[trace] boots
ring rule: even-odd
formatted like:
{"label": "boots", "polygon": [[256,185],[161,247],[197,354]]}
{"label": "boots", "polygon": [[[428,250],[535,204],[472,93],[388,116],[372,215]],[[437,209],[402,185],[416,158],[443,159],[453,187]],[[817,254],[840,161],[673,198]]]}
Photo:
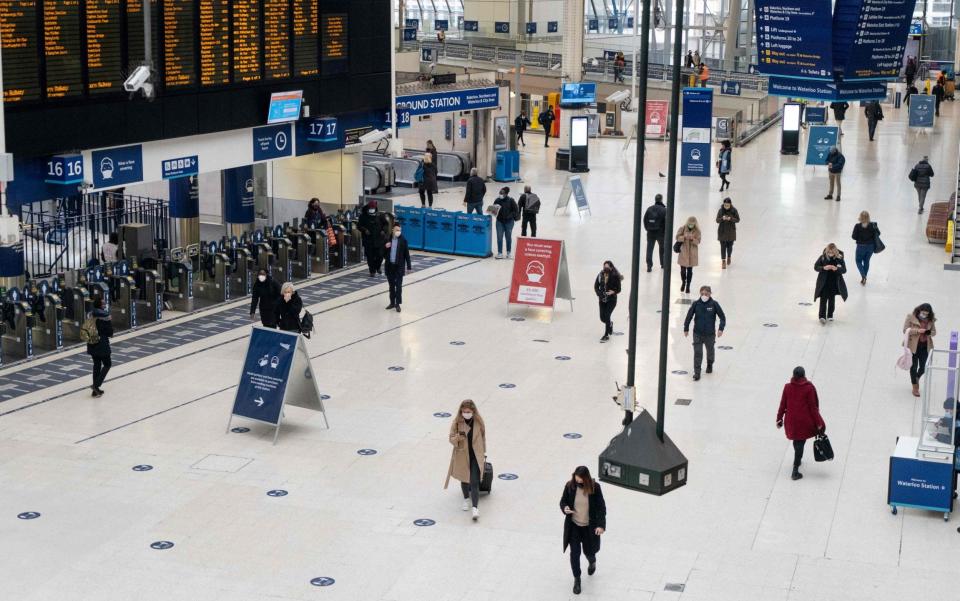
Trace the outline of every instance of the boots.
{"label": "boots", "polygon": [[726,259],[722,259],[722,269],[726,269],[727,267],[727,261]]}
{"label": "boots", "polygon": [[799,466],[794,466],[793,469],[791,476],[791,479],[795,481],[800,479],[804,476],[799,472]]}
{"label": "boots", "polygon": [[916,384],[912,384],[912,392],[913,396],[918,397],[920,396],[919,383],[914,383]]}
{"label": "boots", "polygon": [[578,595],[581,593],[581,581],[579,577],[576,577],[575,580],[573,588],[573,594]]}

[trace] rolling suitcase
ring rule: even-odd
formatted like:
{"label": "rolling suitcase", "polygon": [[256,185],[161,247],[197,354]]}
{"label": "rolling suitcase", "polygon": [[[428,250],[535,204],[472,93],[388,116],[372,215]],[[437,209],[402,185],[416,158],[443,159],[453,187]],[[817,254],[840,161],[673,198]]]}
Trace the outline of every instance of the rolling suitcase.
{"label": "rolling suitcase", "polygon": [[479,488],[480,492],[490,493],[492,488],[493,471],[492,464],[489,462],[485,461],[480,486]]}

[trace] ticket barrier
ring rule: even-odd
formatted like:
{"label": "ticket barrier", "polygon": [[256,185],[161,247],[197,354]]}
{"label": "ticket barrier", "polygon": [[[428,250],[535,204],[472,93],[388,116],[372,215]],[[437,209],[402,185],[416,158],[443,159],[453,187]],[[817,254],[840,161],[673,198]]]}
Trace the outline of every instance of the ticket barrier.
{"label": "ticket barrier", "polygon": [[64,316],[62,323],[64,339],[68,342],[81,342],[80,330],[87,315],[92,309],[92,302],[89,290],[84,285],[66,286],[58,280],[57,286],[60,291],[61,301],[64,308]]}
{"label": "ticket barrier", "polygon": [[356,221],[349,221],[344,223],[344,242],[346,258],[345,262],[348,266],[361,263],[365,260],[361,233],[358,228]]}
{"label": "ticket barrier", "polygon": [[271,274],[274,280],[280,283],[288,282],[293,279],[292,248],[292,243],[284,234],[284,229],[282,225],[276,225],[273,229],[265,228],[264,234],[276,258],[275,262],[272,266]]}
{"label": "ticket barrier", "polygon": [[309,278],[312,274],[312,263],[310,257],[310,251],[311,239],[309,235],[285,224],[286,237],[291,243],[291,263],[292,277],[298,279],[304,279]]}
{"label": "ticket barrier", "polygon": [[343,226],[335,223],[332,227],[336,244],[329,244],[329,236],[328,239],[328,263],[330,271],[344,268],[346,264],[347,253],[345,249],[345,230]]}
{"label": "ticket barrier", "polygon": [[229,279],[230,297],[235,299],[250,295],[252,291],[253,276],[252,272],[253,262],[251,251],[247,248],[241,245],[236,236],[228,238],[223,238],[220,243],[220,251],[229,257],[231,264]]}
{"label": "ticket barrier", "polygon": [[20,290],[14,287],[9,289],[0,303],[0,311],[5,327],[5,331],[2,336],[2,355],[5,362],[13,360],[28,359],[33,357],[33,332],[35,320],[30,303],[24,299]]}
{"label": "ticket barrier", "polygon": [[311,265],[310,269],[311,273],[327,273],[329,270],[329,242],[326,231],[327,230],[309,226],[305,226],[304,231],[309,239],[309,260]]}
{"label": "ticket barrier", "polygon": [[263,270],[267,273],[271,273],[273,266],[277,261],[270,244],[266,241],[263,231],[257,229],[248,240],[246,233],[242,235],[239,242],[241,247],[247,248],[255,265],[256,271]]}
{"label": "ticket barrier", "polygon": [[[89,299],[92,303],[99,298],[103,298],[105,308],[109,310],[111,303],[111,290],[105,275],[105,266],[100,265],[86,269],[79,275],[80,287],[87,289]],[[92,304],[88,309],[92,310]]]}
{"label": "ticket barrier", "polygon": [[133,267],[132,272],[138,294],[136,301],[136,315],[138,323],[152,322],[161,320],[163,307],[163,281],[157,269],[143,267]]}
{"label": "ticket barrier", "polygon": [[171,249],[166,258],[159,263],[165,305],[169,309],[184,312],[192,312],[194,307],[193,279],[194,281],[193,262],[190,253],[199,254],[199,245],[195,244],[185,248],[181,247]]}
{"label": "ticket barrier", "polygon": [[111,302],[110,307],[111,319],[115,330],[120,330],[136,328],[138,324],[137,317],[137,299],[139,293],[135,279],[131,273],[130,266],[127,260],[121,260],[116,263],[105,265],[104,274],[109,285]]}
{"label": "ticket barrier", "polygon": [[23,299],[30,303],[32,312],[35,318],[33,328],[33,346],[36,351],[55,351],[63,348],[63,327],[64,309],[59,295],[47,281],[32,281],[27,283],[23,291]]}
{"label": "ticket barrier", "polygon": [[230,259],[225,253],[219,252],[216,241],[203,244],[201,253],[193,259],[194,271],[193,289],[195,304],[207,305],[224,302],[230,300],[230,289],[229,278],[231,267]]}

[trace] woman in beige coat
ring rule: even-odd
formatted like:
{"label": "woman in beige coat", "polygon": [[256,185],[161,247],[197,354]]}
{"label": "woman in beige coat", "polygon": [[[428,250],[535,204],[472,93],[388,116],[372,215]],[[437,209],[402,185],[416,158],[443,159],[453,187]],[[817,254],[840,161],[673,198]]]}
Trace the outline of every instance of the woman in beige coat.
{"label": "woman in beige coat", "polygon": [[924,303],[915,308],[912,313],[907,315],[903,326],[903,332],[907,335],[906,339],[907,345],[912,354],[912,361],[910,372],[913,396],[920,397],[919,380],[924,373],[929,352],[933,347],[933,338],[936,334],[935,319],[934,313],[930,304]]}
{"label": "woman in beige coat", "polygon": [[449,435],[449,440],[453,449],[444,488],[447,488],[451,477],[460,481],[463,498],[462,511],[468,511],[472,507],[472,518],[475,522],[479,516],[478,504],[479,490],[482,474],[482,466],[485,461],[485,424],[473,401],[468,399],[463,401],[451,424]]}
{"label": "woman in beige coat", "polygon": [[693,267],[698,266],[698,249],[702,235],[696,217],[690,216],[685,224],[678,229],[675,239],[675,248],[678,253],[678,262],[681,269],[681,292],[689,293],[692,280]]}

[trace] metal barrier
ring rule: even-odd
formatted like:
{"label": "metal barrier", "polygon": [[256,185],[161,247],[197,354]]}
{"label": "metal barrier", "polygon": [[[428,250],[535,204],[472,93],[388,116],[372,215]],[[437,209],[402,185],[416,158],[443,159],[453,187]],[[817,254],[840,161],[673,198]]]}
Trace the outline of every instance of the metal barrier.
{"label": "metal barrier", "polygon": [[101,260],[101,247],[112,232],[117,232],[121,224],[140,223],[150,225],[155,239],[162,245],[170,232],[168,201],[145,197],[107,193],[94,193],[81,196],[63,198],[24,206],[21,210],[25,268],[31,277],[46,277],[57,273],[85,268],[93,260]]}

